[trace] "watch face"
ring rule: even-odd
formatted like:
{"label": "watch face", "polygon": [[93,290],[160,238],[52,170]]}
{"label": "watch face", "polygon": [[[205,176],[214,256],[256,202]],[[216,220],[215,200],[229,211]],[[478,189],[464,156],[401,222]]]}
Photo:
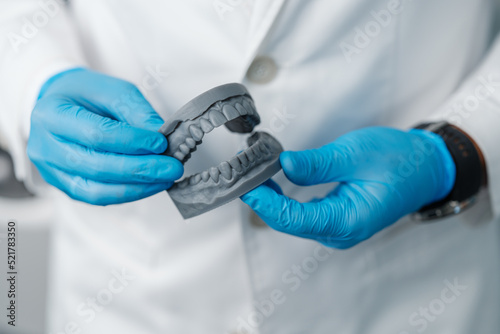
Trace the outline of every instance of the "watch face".
{"label": "watch face", "polygon": [[428,222],[449,216],[459,214],[470,207],[476,203],[476,196],[472,196],[472,197],[466,200],[461,202],[455,201],[450,201],[445,203],[438,207],[434,207],[426,209],[425,208],[419,211],[412,214],[411,217],[416,220],[420,221],[424,221]]}

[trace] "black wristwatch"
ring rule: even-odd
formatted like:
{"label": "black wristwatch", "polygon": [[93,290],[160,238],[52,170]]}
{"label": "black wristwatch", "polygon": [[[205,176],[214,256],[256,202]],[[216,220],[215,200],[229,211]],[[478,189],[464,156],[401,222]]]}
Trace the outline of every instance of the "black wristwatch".
{"label": "black wristwatch", "polygon": [[440,122],[436,123],[426,123],[418,125],[416,129],[422,129],[436,133],[442,137],[455,163],[456,169],[456,178],[454,186],[447,197],[437,202],[432,203],[422,208],[411,216],[416,219],[426,221],[442,218],[449,215],[458,214],[462,212],[473,204],[482,186],[486,184],[486,171],[483,157],[480,151],[470,137],[456,127],[445,122]]}

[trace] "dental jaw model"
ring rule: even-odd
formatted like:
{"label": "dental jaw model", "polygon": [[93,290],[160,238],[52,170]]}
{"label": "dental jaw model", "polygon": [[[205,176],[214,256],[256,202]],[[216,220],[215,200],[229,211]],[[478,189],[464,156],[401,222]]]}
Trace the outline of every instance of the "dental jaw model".
{"label": "dental jaw model", "polygon": [[[283,150],[279,142],[269,134],[262,132],[254,132],[247,140],[248,148],[229,160],[221,163],[216,167],[212,167],[205,171],[186,177],[172,186],[168,192],[184,219],[191,218],[216,208],[237,198],[266,181],[281,169],[279,155]],[[215,128],[224,125],[232,132],[241,133],[252,133],[254,127],[260,123],[260,118],[256,110],[252,99],[245,87],[239,84],[234,83],[216,87],[200,95],[189,102],[180,109],[163,125],[159,131],[166,136],[169,144],[165,154],[176,158],[184,164],[201,143],[204,136]]]}

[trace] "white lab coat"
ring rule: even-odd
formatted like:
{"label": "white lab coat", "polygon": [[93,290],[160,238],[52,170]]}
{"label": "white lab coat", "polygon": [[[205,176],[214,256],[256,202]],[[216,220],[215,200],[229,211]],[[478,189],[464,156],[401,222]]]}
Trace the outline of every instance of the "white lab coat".
{"label": "white lab coat", "polygon": [[[321,146],[349,131],[365,126],[382,125],[407,128],[427,119],[446,119],[459,125],[477,141],[487,160],[489,184],[474,207],[458,216],[430,224],[418,224],[406,218],[350,250],[335,251],[308,240],[282,234],[262,225],[239,200],[194,219],[183,221],[165,192],[134,203],[100,208],[72,201],[57,190],[44,194],[52,197],[57,209],[48,315],[50,333],[306,333],[499,333],[500,305],[499,274],[500,152],[496,145],[500,140],[500,42],[493,43],[494,0],[463,0],[403,1],[400,7],[397,0],[258,0],[250,1],[72,0],[71,10],[41,5],[38,1],[0,1],[0,30],[9,37],[0,39],[0,131],[4,143],[14,154],[17,176],[34,185],[38,182],[25,154],[31,108],[42,83],[57,71],[76,66],[86,66],[136,83],[164,119],[193,97],[219,84],[243,81],[253,96],[263,121],[261,126],[274,134],[289,151]],[[186,168],[199,170],[234,155],[245,137],[216,129],[206,139]],[[255,56],[269,56],[278,66],[276,77],[266,84],[253,83],[245,75]],[[289,195],[304,200],[324,192],[326,188],[294,188],[279,175],[277,179]],[[34,15],[40,27],[26,37],[22,33]],[[11,43],[14,33],[24,37],[16,53]],[[44,24],[40,11],[48,12],[49,22]]]}

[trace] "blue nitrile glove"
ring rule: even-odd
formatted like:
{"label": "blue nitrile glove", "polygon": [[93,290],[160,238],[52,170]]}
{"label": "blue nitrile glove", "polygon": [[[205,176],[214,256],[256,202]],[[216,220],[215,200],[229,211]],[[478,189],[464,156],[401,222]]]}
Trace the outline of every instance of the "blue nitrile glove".
{"label": "blue nitrile glove", "polygon": [[411,130],[407,132],[389,128],[371,127],[351,132],[320,148],[298,152],[282,152],[280,159],[285,174],[293,183],[304,186],[332,182],[339,182],[338,186],[324,198],[314,200],[307,203],[300,203],[281,194],[276,184],[263,185],[241,197],[267,224],[279,231],[306,238],[314,239],[328,246],[339,248],[348,248],[368,238],[405,215],[418,210],[425,205],[444,198],[451,190],[454,184],[456,171],[454,162],[443,140],[436,134],[422,130]]}
{"label": "blue nitrile glove", "polygon": [[58,74],[47,81],[41,90],[39,99],[31,115],[31,131],[27,147],[28,156],[48,183],[60,189],[74,199],[93,204],[102,205],[130,202],[152,195],[168,188],[183,174],[183,166],[178,160],[160,154],[167,149],[167,139],[157,131],[164,122],[135,86],[130,83],[82,68],[66,71]]}

